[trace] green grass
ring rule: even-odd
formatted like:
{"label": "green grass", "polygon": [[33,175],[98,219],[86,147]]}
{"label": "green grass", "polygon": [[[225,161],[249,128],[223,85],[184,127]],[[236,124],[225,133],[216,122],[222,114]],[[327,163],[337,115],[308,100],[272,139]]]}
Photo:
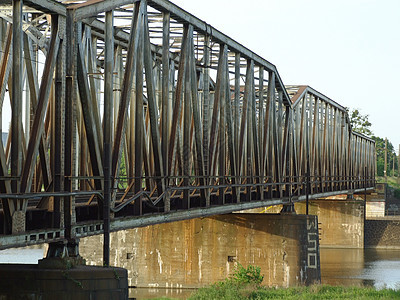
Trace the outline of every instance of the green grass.
{"label": "green grass", "polygon": [[338,286],[316,285],[308,287],[278,288],[257,287],[249,284],[238,286],[228,284],[224,286],[212,285],[212,286],[200,289],[192,295],[189,299],[195,300],[218,299],[234,300],[251,299],[321,299],[400,299],[400,291],[396,290],[388,289],[377,290],[371,287],[346,287]]}
{"label": "green grass", "polygon": [[[197,290],[190,296],[189,300],[239,300],[252,299],[256,300],[267,299],[320,299],[400,299],[400,290],[388,289],[377,290],[371,287],[348,287],[338,286],[320,285],[286,288],[269,288],[260,286],[265,276],[261,275],[259,267],[250,265],[245,268],[239,264],[233,274],[228,278],[222,281],[217,282],[209,286]],[[173,299],[171,298],[156,298],[159,299]]]}
{"label": "green grass", "polygon": [[[397,178],[398,177],[388,176],[387,178],[387,182],[389,186],[394,187],[392,188],[400,189],[400,183],[398,183]],[[385,183],[385,178],[381,176],[377,176],[379,177],[376,177],[376,181],[379,183]]]}
{"label": "green grass", "polygon": [[[400,179],[399,182],[397,177],[388,176],[387,179],[388,186],[393,189],[394,189],[394,194],[395,198],[400,199]],[[385,183],[385,178],[380,176],[376,178],[376,179],[378,183]]]}
{"label": "green grass", "polygon": [[[259,267],[250,265],[245,268],[239,264],[233,274],[228,278],[223,281],[217,282],[207,287],[201,288],[196,291],[190,296],[189,300],[239,300],[252,299],[256,300],[267,299],[332,299],[400,299],[400,290],[388,289],[377,290],[371,287],[349,287],[321,285],[314,285],[306,287],[278,288],[269,288],[261,286],[263,279],[263,275],[261,275]],[[159,299],[173,299],[171,298],[156,298]]]}
{"label": "green grass", "polygon": [[[213,284],[211,286],[199,289],[190,296],[189,300],[241,300],[252,299],[256,300],[269,299],[286,299],[293,300],[312,299],[316,300],[323,299],[394,299],[400,299],[400,290],[386,289],[377,290],[371,287],[347,287],[339,286],[317,285],[306,287],[278,288],[274,288],[258,287],[251,284],[245,284],[241,285],[233,284],[226,284],[221,286],[220,284]],[[159,299],[174,299],[172,298],[156,298]]]}

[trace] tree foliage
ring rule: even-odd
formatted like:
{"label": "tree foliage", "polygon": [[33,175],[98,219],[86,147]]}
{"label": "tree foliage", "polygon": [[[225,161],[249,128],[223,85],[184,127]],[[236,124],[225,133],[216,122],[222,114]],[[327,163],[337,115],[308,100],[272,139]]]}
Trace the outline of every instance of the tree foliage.
{"label": "tree foliage", "polygon": [[[369,115],[362,115],[358,109],[353,109],[345,108],[349,116],[351,126],[353,131],[363,134],[373,139],[375,142],[377,165],[377,176],[384,176],[385,146],[385,138],[378,137],[373,135],[371,128],[372,124],[369,121]],[[397,176],[398,162],[396,155],[395,150],[391,142],[388,139],[387,144],[387,176]],[[394,172],[393,169],[393,163],[394,165]]]}
{"label": "tree foliage", "polygon": [[362,115],[358,109],[352,109],[351,112],[349,108],[346,108],[346,110],[348,114],[350,119],[350,123],[353,131],[363,134],[370,137],[374,134],[373,133],[371,129],[372,124],[369,120],[369,116],[367,115]]}
{"label": "tree foliage", "polygon": [[[371,137],[375,142],[376,153],[377,159],[377,175],[380,176],[384,176],[385,147],[385,139],[380,137],[373,136]],[[394,147],[390,141],[388,139],[387,144],[387,176],[397,176],[398,164],[398,159],[397,159]],[[394,165],[394,173],[393,170],[393,163]]]}
{"label": "tree foliage", "polygon": [[257,266],[250,265],[249,264],[247,268],[245,268],[240,264],[238,264],[235,269],[235,271],[232,275],[230,279],[231,281],[236,283],[239,284],[250,284],[260,285],[262,282],[264,277],[261,273],[261,268]]}

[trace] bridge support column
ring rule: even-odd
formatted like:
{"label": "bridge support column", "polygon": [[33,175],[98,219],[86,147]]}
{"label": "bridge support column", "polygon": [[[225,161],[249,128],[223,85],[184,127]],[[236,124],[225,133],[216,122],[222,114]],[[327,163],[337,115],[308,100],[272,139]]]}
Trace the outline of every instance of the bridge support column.
{"label": "bridge support column", "polygon": [[41,299],[45,300],[58,299],[62,300],[77,299],[114,299],[123,300],[128,299],[128,275],[126,269],[114,267],[102,267],[86,266],[85,261],[79,254],[79,240],[70,239],[72,240],[50,243],[46,258],[43,259],[36,265],[0,264],[0,274],[6,274],[0,281],[0,299]]}
{"label": "bridge support column", "polygon": [[26,210],[16,210],[12,215],[12,234],[17,234],[23,232],[25,232],[26,228]]}
{"label": "bridge support column", "polygon": [[72,239],[68,240],[51,243],[49,245],[46,257],[39,261],[39,268],[49,268],[53,269],[54,268],[58,269],[69,268],[73,266],[84,265],[86,264],[86,261],[80,256],[79,251],[79,240]]}
{"label": "bridge support column", "polygon": [[46,269],[40,268],[36,265],[0,264],[0,273],[5,275],[0,282],[0,299],[39,299],[48,300],[57,299],[61,300],[80,299],[113,299],[124,300],[128,299],[127,270],[120,268],[108,268],[88,266],[79,266],[72,268],[57,269],[51,268]]}
{"label": "bridge support column", "polygon": [[[364,248],[364,201],[361,196],[353,195],[349,197],[332,197],[328,199],[320,199],[310,200],[309,209],[309,213],[318,216],[320,232],[320,241],[321,247]],[[306,209],[306,204],[303,202],[299,202],[295,205],[297,212],[304,213]]]}
{"label": "bridge support column", "polygon": [[296,214],[295,207],[294,203],[287,203],[289,204],[284,204],[280,212],[282,215],[282,213],[287,214]]}

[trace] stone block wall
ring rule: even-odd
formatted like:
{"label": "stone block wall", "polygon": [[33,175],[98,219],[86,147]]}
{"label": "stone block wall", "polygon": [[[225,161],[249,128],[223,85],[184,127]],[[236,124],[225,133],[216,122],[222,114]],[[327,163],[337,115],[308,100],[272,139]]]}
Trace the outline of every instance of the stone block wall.
{"label": "stone block wall", "polygon": [[396,249],[400,249],[400,219],[398,216],[396,220],[386,216],[386,219],[382,219],[366,220],[365,227],[365,246],[368,248],[379,248]]}

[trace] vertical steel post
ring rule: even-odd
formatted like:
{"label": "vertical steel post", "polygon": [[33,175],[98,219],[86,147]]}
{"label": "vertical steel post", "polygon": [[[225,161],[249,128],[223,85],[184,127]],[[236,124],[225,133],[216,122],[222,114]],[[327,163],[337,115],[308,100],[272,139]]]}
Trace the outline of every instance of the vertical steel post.
{"label": "vertical steel post", "polygon": [[[169,134],[168,130],[169,118],[169,110],[168,112],[169,104],[169,59],[170,21],[170,13],[166,11],[163,15],[163,32],[162,65],[162,138],[161,142],[162,146],[163,164],[164,162],[163,172],[167,179],[168,177],[168,156],[168,146]],[[165,184],[168,185],[168,182]]]}
{"label": "vertical steel post", "polygon": [[[204,51],[203,62],[204,66],[203,75],[203,128],[203,153],[204,169],[204,173],[206,185],[210,185],[209,172],[209,132],[210,110],[210,87],[209,89],[210,81],[209,73],[210,61],[210,36],[207,34],[205,34],[204,39]],[[210,190],[206,188],[206,207],[210,207]]]}
{"label": "vertical steel post", "polygon": [[[187,65],[185,69],[184,91],[183,104],[183,149],[182,153],[183,157],[183,186],[188,187],[190,184],[190,146],[190,138],[191,116],[191,91],[190,64],[189,50],[191,39],[193,39],[193,26],[189,24],[188,29],[188,37],[186,41],[187,44],[185,54],[185,62]],[[186,188],[183,192],[183,208],[190,208],[190,190]]]}
{"label": "vertical steel post", "polygon": [[[228,58],[228,50],[226,45],[220,44],[220,55],[222,55],[222,60],[219,61],[222,65],[219,70],[221,70],[220,79],[219,102],[220,100],[219,113],[219,184],[224,186],[226,184],[226,177],[225,179],[226,171],[226,97],[229,97],[226,94],[226,85],[228,80],[227,76],[226,67],[227,66],[226,62]],[[219,204],[225,204],[224,187],[219,189]]]}
{"label": "vertical steel post", "polygon": [[104,130],[103,147],[104,189],[103,215],[104,227],[103,260],[103,266],[109,266],[110,262],[110,214],[111,192],[111,186],[112,182],[111,177],[111,158],[112,132],[113,124],[112,126],[113,104],[113,70],[114,68],[113,63],[114,51],[113,28],[113,11],[106,11],[105,30],[105,65],[104,104],[104,111],[103,118]]}
{"label": "vertical steel post", "polygon": [[253,139],[252,130],[252,121],[253,121],[252,117],[253,93],[252,95],[254,80],[254,61],[248,58],[247,63],[246,79],[245,88],[245,95],[247,103],[247,118],[246,135],[247,139],[246,144],[246,184],[248,185],[246,188],[246,201],[251,201],[251,192],[253,181],[252,182],[253,176],[253,155],[252,157],[253,152],[252,137]]}
{"label": "vertical steel post", "polygon": [[[236,163],[236,172],[237,176],[234,181],[238,184],[240,184],[242,180],[240,176],[241,172],[241,166],[240,164],[241,160],[239,157],[239,148],[240,150],[239,144],[240,122],[239,109],[240,103],[239,105],[240,99],[240,53],[235,53],[235,69],[234,92],[234,134],[233,132],[235,149],[236,160],[235,165]],[[236,188],[236,202],[240,202],[240,188]]]}
{"label": "vertical steel post", "polygon": [[258,124],[258,132],[259,154],[259,160],[260,168],[259,166],[260,184],[260,200],[264,200],[264,164],[264,154],[262,144],[263,146],[263,141],[264,137],[263,133],[264,117],[264,85],[263,87],[264,81],[264,68],[261,66],[259,66],[259,83],[258,87],[259,93],[259,101]]}
{"label": "vertical steel post", "polygon": [[[67,10],[66,23],[66,56],[65,54],[66,61],[65,102],[65,114],[64,157],[64,192],[72,192],[72,183],[71,179],[72,173],[72,142],[73,120],[73,109],[74,87],[74,60],[76,48],[74,21],[74,14],[72,10]],[[71,208],[72,200],[71,196],[66,196],[64,199],[64,216],[65,238],[68,239],[72,238],[71,227]]]}
{"label": "vertical steel post", "polygon": [[[53,144],[52,148],[54,152],[52,155],[53,163],[53,190],[56,192],[62,192],[62,187],[63,164],[62,160],[64,149],[62,148],[63,144],[62,137],[64,133],[63,130],[64,125],[62,122],[64,115],[64,110],[65,86],[64,82],[65,70],[65,43],[61,41],[58,51],[55,75],[55,89],[54,120],[52,129],[53,133],[52,140]],[[61,197],[54,197],[54,210],[52,223],[53,227],[58,228],[60,227],[60,223],[61,217],[60,213],[61,207]],[[58,21],[65,22],[64,18]]]}
{"label": "vertical steel post", "polygon": [[[162,62],[162,153],[162,157],[164,165],[163,171],[165,178],[164,184],[167,189],[169,185],[168,168],[168,152],[170,121],[170,65],[169,67],[170,61],[169,53],[170,41],[170,12],[163,12],[163,40],[162,45],[163,49]],[[164,198],[164,211],[167,212],[170,210],[170,200],[169,193],[167,190]]]}
{"label": "vertical steel post", "polygon": [[[143,101],[143,30],[144,29],[140,28],[140,36],[138,42],[138,50],[136,54],[136,75],[135,79],[136,81],[136,96],[135,125],[135,157],[134,170],[135,174],[134,191],[135,193],[139,193],[142,189],[143,161],[143,152],[144,136]],[[140,215],[142,212],[142,201],[141,197],[135,201],[135,205],[137,208]],[[137,26],[143,26],[142,24]],[[132,31],[131,34],[135,34]]]}
{"label": "vertical steel post", "polygon": [[12,181],[12,189],[13,193],[19,192],[19,186],[20,182],[14,177],[19,177],[21,174],[22,159],[21,138],[21,134],[22,130],[21,126],[22,112],[22,92],[23,90],[22,73],[22,8],[23,4],[21,0],[13,0],[13,25],[12,27],[13,31],[12,66],[12,81],[11,102],[12,108],[11,131],[11,176],[15,178]]}

